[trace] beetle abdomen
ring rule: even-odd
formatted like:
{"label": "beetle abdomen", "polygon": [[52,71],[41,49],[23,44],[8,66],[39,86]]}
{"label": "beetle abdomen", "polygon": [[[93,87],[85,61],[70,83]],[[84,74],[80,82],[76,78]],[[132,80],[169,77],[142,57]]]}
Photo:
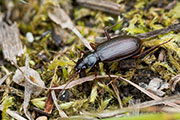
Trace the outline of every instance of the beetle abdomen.
{"label": "beetle abdomen", "polygon": [[141,48],[142,44],[142,41],[138,38],[130,36],[119,36],[121,37],[117,37],[105,42],[100,44],[101,45],[98,45],[96,52],[99,57],[101,61],[108,62],[113,62],[113,61],[125,59],[129,57],[133,56],[139,52]]}

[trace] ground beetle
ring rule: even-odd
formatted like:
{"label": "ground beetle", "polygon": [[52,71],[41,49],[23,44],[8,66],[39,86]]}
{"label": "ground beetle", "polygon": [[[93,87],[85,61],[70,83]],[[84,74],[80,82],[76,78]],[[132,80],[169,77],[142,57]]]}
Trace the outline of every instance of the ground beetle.
{"label": "ground beetle", "polygon": [[[142,54],[137,55],[141,49],[142,47],[142,40],[136,37],[132,36],[119,36],[111,39],[109,34],[108,31],[108,30],[116,25],[115,23],[115,25],[105,28],[105,34],[108,40],[102,43],[97,46],[95,52],[91,53],[85,57],[79,60],[78,61],[75,67],[75,71],[79,73],[82,71],[84,71],[86,69],[91,68],[96,64],[99,62],[113,62],[119,60],[123,60],[128,58],[133,57],[136,55],[138,56]],[[144,52],[145,53],[149,52],[149,51],[158,47],[161,45],[166,43],[170,41],[169,39],[168,41],[167,41],[163,43],[153,47]]]}
{"label": "ground beetle", "polygon": [[116,37],[110,40],[104,42],[97,46],[96,51],[92,53],[91,53],[86,57],[77,63],[80,63],[76,65],[75,70],[76,72],[89,68],[93,67],[96,63],[101,62],[111,62],[119,60],[122,60],[131,57],[135,55],[141,50],[142,46],[142,41],[138,38],[131,36],[123,36],[119,37]]}

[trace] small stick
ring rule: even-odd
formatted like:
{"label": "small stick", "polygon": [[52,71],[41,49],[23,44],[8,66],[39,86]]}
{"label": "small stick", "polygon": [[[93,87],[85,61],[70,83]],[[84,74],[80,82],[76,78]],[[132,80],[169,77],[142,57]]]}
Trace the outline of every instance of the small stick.
{"label": "small stick", "polygon": [[[160,29],[149,32],[138,34],[135,35],[135,37],[137,37],[142,40],[145,39],[149,39],[155,37],[157,37],[159,35],[168,33],[172,31],[178,32],[179,30],[180,32],[180,23],[176,24],[169,25],[168,27],[167,27]],[[105,41],[107,41],[107,37],[101,37],[101,39],[100,40],[96,39],[96,43],[101,43]],[[119,37],[122,35],[114,34],[116,35],[112,35],[111,38]]]}
{"label": "small stick", "polygon": [[171,31],[176,31],[176,32],[180,31],[180,23],[176,24],[169,25],[168,27],[166,27],[161,29],[155,30],[151,32],[148,32],[140,34],[135,35],[135,37],[137,37],[141,39],[149,39],[157,36],[161,34],[169,33]]}
{"label": "small stick", "polygon": [[113,14],[120,15],[123,10],[123,7],[121,5],[111,1],[103,0],[76,0],[76,2],[83,6],[85,6],[85,7],[93,9],[102,11]]}

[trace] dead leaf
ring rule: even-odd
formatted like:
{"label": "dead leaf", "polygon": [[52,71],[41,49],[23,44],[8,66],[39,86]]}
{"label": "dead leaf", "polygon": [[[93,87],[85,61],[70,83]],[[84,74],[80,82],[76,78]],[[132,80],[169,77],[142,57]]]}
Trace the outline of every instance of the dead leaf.
{"label": "dead leaf", "polygon": [[51,94],[49,92],[48,96],[48,100],[47,98],[45,105],[45,110],[43,111],[49,114],[51,114],[54,104],[53,101]]}
{"label": "dead leaf", "polygon": [[15,62],[16,64],[16,56],[21,56],[24,52],[21,40],[19,38],[19,30],[16,23],[15,23],[10,26],[8,25],[4,22],[0,22],[0,43],[2,47],[3,51],[4,58],[8,60],[8,61],[12,61],[11,60]]}
{"label": "dead leaf", "polygon": [[[31,94],[33,94],[37,96],[38,95],[42,92],[43,88],[45,88],[45,85],[43,81],[42,81],[40,76],[38,72],[30,68],[28,63],[29,61],[29,59],[27,55],[26,58],[26,66],[22,67],[20,67],[20,68],[16,70],[15,75],[13,77],[13,81],[20,85],[25,87],[24,96],[24,101],[23,106],[24,112],[27,118],[30,120],[32,119],[30,114],[29,114],[28,110],[27,106],[28,107],[31,96]],[[23,70],[23,74],[22,72]],[[34,85],[35,84],[37,85]]]}
{"label": "dead leaf", "polygon": [[170,88],[169,87],[169,84],[164,82],[162,82],[164,81],[158,78],[155,78],[153,79],[149,82],[149,84],[146,89],[154,93],[159,96],[161,96],[165,95],[165,92],[161,90],[166,89]]}
{"label": "dead leaf", "polygon": [[89,50],[93,52],[94,51],[87,40],[86,40],[76,28],[73,24],[73,23],[70,18],[65,12],[62,8],[58,7],[54,7],[52,11],[48,11],[48,15],[52,21],[53,21],[57,24],[61,26],[63,29],[67,28],[73,31],[80,39],[83,43]]}

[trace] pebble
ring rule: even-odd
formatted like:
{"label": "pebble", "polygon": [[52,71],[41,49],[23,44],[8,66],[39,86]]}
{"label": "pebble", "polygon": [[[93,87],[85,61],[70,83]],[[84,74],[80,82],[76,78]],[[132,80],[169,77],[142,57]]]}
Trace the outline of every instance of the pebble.
{"label": "pebble", "polygon": [[34,41],[34,37],[32,33],[31,32],[27,32],[26,34],[26,38],[28,42],[32,43]]}
{"label": "pebble", "polygon": [[48,120],[47,116],[40,116],[35,120]]}

